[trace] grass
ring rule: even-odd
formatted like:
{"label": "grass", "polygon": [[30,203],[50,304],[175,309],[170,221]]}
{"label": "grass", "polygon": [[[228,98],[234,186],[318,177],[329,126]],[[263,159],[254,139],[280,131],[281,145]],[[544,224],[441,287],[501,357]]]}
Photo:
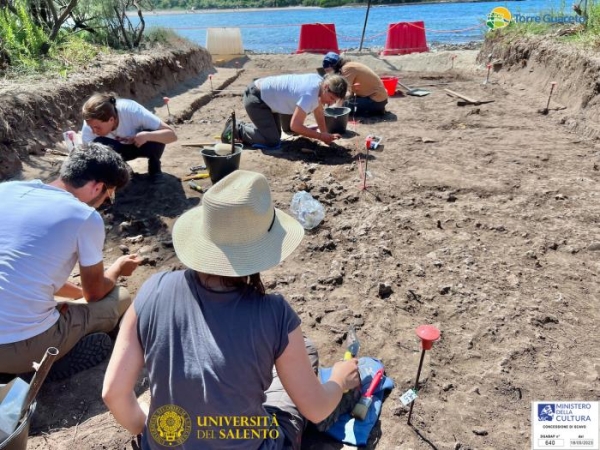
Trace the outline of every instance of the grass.
{"label": "grass", "polygon": [[[575,45],[579,47],[596,49],[600,47],[600,4],[592,4],[588,9],[588,19],[586,24],[580,23],[575,23],[529,22],[512,22],[508,27],[489,32],[495,34],[497,37],[510,40],[521,37],[548,36],[554,38],[559,42],[563,42]],[[559,10],[542,11],[538,14],[541,18],[547,15],[554,17],[565,16],[582,17],[576,15],[575,11],[567,10],[565,13],[565,7]],[[531,13],[526,16],[530,17]]]}
{"label": "grass", "polygon": [[[0,75],[5,81],[18,78],[42,76],[50,78],[66,78],[72,72],[77,72],[93,63],[103,56],[108,58],[112,55],[121,54],[125,51],[113,49],[105,45],[90,42],[90,37],[84,33],[70,34],[65,34],[58,42],[51,46],[47,55],[35,57],[18,54],[10,54],[12,65],[4,70],[0,70]],[[181,37],[171,30],[157,27],[147,29],[140,49],[147,49],[161,46],[175,48],[181,48],[183,41],[192,46],[191,42]]]}

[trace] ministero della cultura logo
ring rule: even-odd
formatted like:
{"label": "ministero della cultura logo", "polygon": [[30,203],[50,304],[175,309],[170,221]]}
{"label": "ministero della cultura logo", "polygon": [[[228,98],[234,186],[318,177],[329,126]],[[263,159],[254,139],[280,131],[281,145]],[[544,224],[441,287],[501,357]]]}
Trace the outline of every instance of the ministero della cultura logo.
{"label": "ministero della cultura logo", "polygon": [[575,15],[554,14],[549,13],[534,15],[512,14],[506,7],[495,7],[488,15],[486,21],[487,27],[491,30],[501,29],[507,26],[511,23],[538,23],[555,24],[581,24],[585,23],[585,18],[581,16]]}

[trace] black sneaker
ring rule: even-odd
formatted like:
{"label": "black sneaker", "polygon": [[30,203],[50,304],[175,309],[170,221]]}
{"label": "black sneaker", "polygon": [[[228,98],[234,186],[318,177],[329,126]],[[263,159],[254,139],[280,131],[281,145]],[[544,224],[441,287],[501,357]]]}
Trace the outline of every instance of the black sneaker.
{"label": "black sneaker", "polygon": [[149,175],[148,180],[150,184],[161,184],[165,182],[165,178],[163,173],[162,172],[158,172]]}
{"label": "black sneaker", "polygon": [[222,143],[231,143],[232,141],[233,130],[232,129],[232,119],[233,118],[229,117],[226,122],[225,126],[221,134],[221,139]]}
{"label": "black sneaker", "polygon": [[161,165],[161,160],[159,159],[149,159],[148,162],[148,174],[151,176],[159,174],[162,174]]}
{"label": "black sneaker", "polygon": [[104,333],[93,333],[86,336],[80,341],[62,358],[53,364],[48,374],[47,379],[51,381],[59,381],[70,377],[82,371],[92,368],[105,360],[110,353],[113,345],[112,341],[108,334]]}

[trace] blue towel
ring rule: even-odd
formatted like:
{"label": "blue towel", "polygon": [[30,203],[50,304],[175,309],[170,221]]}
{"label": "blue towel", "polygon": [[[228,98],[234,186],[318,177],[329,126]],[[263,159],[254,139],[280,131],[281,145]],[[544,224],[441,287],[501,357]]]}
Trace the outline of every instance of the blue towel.
{"label": "blue towel", "polygon": [[[371,431],[377,421],[381,411],[382,401],[385,391],[393,389],[394,383],[392,379],[384,375],[378,386],[375,390],[372,397],[373,401],[369,409],[366,417],[364,421],[357,420],[347,413],[341,415],[337,421],[325,432],[343,443],[359,446],[366,445]],[[365,394],[371,382],[374,375],[379,369],[384,367],[382,362],[378,359],[367,357],[361,357],[359,360],[359,370],[361,381],[361,394]],[[319,374],[322,384],[330,378],[332,368],[320,368]]]}

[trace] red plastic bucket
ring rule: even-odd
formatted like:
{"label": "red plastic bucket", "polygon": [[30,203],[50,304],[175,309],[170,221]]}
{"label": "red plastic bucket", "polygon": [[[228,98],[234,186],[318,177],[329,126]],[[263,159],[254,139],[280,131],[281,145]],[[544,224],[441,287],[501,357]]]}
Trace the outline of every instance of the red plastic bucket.
{"label": "red plastic bucket", "polygon": [[380,79],[381,79],[386,90],[389,96],[393,96],[395,94],[398,83],[398,77],[392,76],[381,76]]}

